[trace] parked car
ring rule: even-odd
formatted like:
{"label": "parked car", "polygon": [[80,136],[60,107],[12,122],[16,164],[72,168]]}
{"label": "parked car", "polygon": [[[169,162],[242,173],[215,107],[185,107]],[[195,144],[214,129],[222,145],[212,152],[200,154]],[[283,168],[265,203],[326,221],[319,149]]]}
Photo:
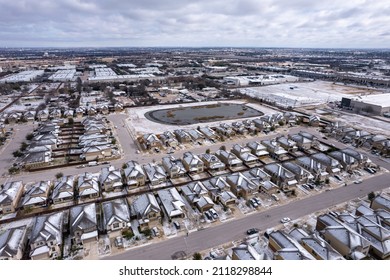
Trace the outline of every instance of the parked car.
{"label": "parked car", "polygon": [[173,223],[176,229],[180,229],[180,225],[179,222],[175,221]]}
{"label": "parked car", "polygon": [[209,211],[213,218],[216,219],[218,218],[218,215],[216,211],[215,211],[212,207]]}
{"label": "parked car", "polygon": [[255,208],[257,208],[259,206],[257,202],[256,202],[253,198],[249,200],[250,204]]}
{"label": "parked car", "polygon": [[272,194],[271,196],[275,201],[279,201],[279,199],[277,195],[276,194]]}
{"label": "parked car", "polygon": [[213,218],[212,219],[212,214],[209,213],[209,211],[205,211],[204,214],[205,215],[207,219],[212,220]]}
{"label": "parked car", "polygon": [[282,224],[283,223],[287,223],[291,221],[292,220],[288,217],[285,217],[280,220]]}
{"label": "parked car", "polygon": [[253,200],[255,200],[259,207],[260,205],[261,207],[261,202],[258,198],[254,197]]}
{"label": "parked car", "polygon": [[356,184],[359,184],[363,182],[361,181],[363,180],[359,179],[353,182]]}
{"label": "parked car", "polygon": [[153,227],[152,229],[152,233],[155,234],[153,235],[157,237],[160,236],[160,233],[157,227]]}
{"label": "parked car", "polygon": [[334,176],[337,180],[341,181],[343,180],[339,177],[341,176],[335,175]]}
{"label": "parked car", "polygon": [[255,228],[252,228],[247,230],[247,234],[250,235],[255,234],[259,232],[259,230]]}

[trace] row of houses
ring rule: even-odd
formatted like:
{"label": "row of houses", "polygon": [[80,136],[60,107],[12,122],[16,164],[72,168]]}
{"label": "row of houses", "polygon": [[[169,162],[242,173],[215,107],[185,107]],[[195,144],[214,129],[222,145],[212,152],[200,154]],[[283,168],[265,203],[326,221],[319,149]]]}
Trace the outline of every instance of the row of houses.
{"label": "row of houses", "polygon": [[[378,195],[371,202],[370,208],[364,204],[360,205],[353,214],[349,212],[343,212],[339,213],[333,212],[328,213],[318,216],[314,231],[310,231],[296,226],[290,230],[278,230],[265,233],[265,235],[268,239],[268,248],[272,253],[273,260],[341,260],[350,259],[354,260],[369,259],[375,258],[384,260],[390,258],[390,198],[385,195]],[[266,258],[265,254],[257,250],[250,244],[244,243],[232,249],[231,260],[257,260]]]}
{"label": "row of houses", "polygon": [[113,151],[112,138],[106,121],[96,117],[87,117],[80,122],[68,123],[64,123],[60,121],[54,120],[41,123],[34,133],[29,145],[26,150],[26,154],[22,161],[25,169],[29,169],[42,167],[50,165],[55,159],[68,157],[71,161],[87,161],[103,159],[112,155]]}
{"label": "row of houses", "polygon": [[84,116],[95,116],[99,114],[106,115],[110,113],[110,111],[120,112],[123,111],[123,106],[121,103],[117,103],[112,106],[108,105],[94,106],[85,107],[81,106],[76,108],[51,108],[39,110],[34,109],[30,109],[23,111],[16,111],[2,114],[1,117],[2,121],[10,124],[14,124],[20,122],[29,122],[31,123],[35,121],[44,122],[51,120],[57,120],[63,118],[74,118],[72,117],[81,118]]}
{"label": "row of houses", "polygon": [[29,248],[29,258],[36,260],[41,259],[53,259],[62,257],[62,249],[64,246],[64,236],[69,236],[71,241],[71,248],[66,248],[74,250],[88,248],[90,243],[96,243],[100,234],[109,234],[109,236],[117,236],[125,229],[132,230],[131,220],[135,220],[138,226],[137,230],[143,230],[159,224],[163,215],[168,215],[171,217],[184,217],[185,209],[185,204],[175,188],[158,191],[156,195],[150,193],[127,199],[118,199],[97,204],[93,203],[73,207],[68,211],[66,211],[43,215],[34,218],[31,224],[14,227],[10,227],[0,232],[0,260],[21,259],[25,255],[25,251]]}
{"label": "row of houses", "polygon": [[347,125],[343,125],[339,123],[333,123],[325,128],[325,132],[330,136],[334,137],[340,141],[344,143],[352,144],[357,147],[362,147],[376,151],[383,156],[388,157],[390,156],[390,139],[384,135],[377,134],[373,134],[364,130],[356,129],[351,127]]}
{"label": "row of houses", "polygon": [[[369,159],[364,155],[350,148],[332,151],[326,154],[321,152],[300,156],[292,160],[271,163],[261,166],[257,164],[262,158],[271,154],[277,154],[280,158],[281,153],[276,153],[272,145],[273,140],[266,140],[261,143],[257,142],[251,142],[244,146],[236,144],[232,147],[231,151],[219,150],[215,153],[206,153],[199,155],[189,152],[185,152],[182,159],[178,159],[171,156],[164,157],[161,163],[152,163],[141,165],[134,161],[129,161],[123,169],[117,169],[112,166],[104,167],[98,174],[84,173],[77,177],[73,176],[66,176],[52,183],[48,182],[40,182],[26,185],[27,191],[19,191],[26,197],[40,194],[42,203],[19,204],[18,198],[12,208],[2,207],[4,212],[14,212],[17,208],[41,206],[48,205],[48,201],[55,204],[70,201],[76,198],[81,200],[99,197],[102,192],[121,191],[125,188],[129,190],[135,189],[148,183],[154,186],[165,183],[170,179],[184,178],[207,171],[211,174],[230,173],[226,170],[237,170],[227,177],[231,180],[230,188],[234,195],[246,198],[259,191],[271,194],[279,190],[290,193],[297,185],[313,181],[325,181],[330,175],[334,175],[343,170],[348,171],[365,166],[370,163]],[[285,140],[293,147],[309,143],[304,139],[310,139],[299,135],[290,135],[290,139],[278,138],[278,141]],[[42,194],[38,191],[43,185],[51,193],[43,192]],[[3,186],[3,191],[12,187],[12,181]],[[278,146],[278,151],[282,150],[287,151],[282,146]],[[292,143],[291,138],[295,138],[297,142]],[[300,143],[298,137],[302,138]]]}
{"label": "row of houses", "polygon": [[271,115],[263,116],[253,120],[245,120],[241,122],[238,121],[231,124],[226,123],[222,123],[218,126],[214,127],[204,126],[197,129],[179,129],[172,131],[167,131],[159,135],[152,133],[148,133],[139,138],[140,145],[144,145],[145,149],[160,148],[165,146],[170,147],[175,147],[180,144],[202,142],[206,139],[210,141],[217,141],[226,137],[230,138],[239,135],[256,134],[260,132],[269,132],[272,128],[276,128],[287,123],[294,126],[299,120],[300,117],[292,113],[286,113],[284,114],[278,113]]}

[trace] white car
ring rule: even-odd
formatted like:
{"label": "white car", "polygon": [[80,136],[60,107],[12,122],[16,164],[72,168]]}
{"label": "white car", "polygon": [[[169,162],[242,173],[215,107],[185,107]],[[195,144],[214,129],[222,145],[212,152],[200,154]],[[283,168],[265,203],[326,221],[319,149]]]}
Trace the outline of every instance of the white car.
{"label": "white car", "polygon": [[292,220],[288,217],[285,217],[281,219],[281,223],[287,223],[291,221]]}

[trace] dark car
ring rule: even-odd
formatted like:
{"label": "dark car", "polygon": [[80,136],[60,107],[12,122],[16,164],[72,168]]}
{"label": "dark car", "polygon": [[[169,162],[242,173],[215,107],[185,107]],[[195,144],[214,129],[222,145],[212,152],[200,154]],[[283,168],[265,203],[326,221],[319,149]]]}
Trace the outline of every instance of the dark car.
{"label": "dark car", "polygon": [[259,230],[255,228],[252,228],[247,230],[247,234],[250,235],[255,234],[259,232]]}

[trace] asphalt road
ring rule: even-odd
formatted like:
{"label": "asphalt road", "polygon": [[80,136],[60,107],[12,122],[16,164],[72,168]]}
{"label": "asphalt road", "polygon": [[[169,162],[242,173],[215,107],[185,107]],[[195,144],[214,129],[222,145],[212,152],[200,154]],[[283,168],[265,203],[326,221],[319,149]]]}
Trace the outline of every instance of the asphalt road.
{"label": "asphalt road", "polygon": [[273,208],[263,212],[249,215],[243,218],[234,220],[212,227],[202,230],[190,233],[188,237],[177,237],[145,246],[128,250],[120,254],[108,257],[103,259],[119,260],[134,259],[134,260],[167,259],[171,259],[173,254],[180,251],[184,251],[189,256],[194,253],[226,243],[235,240],[243,238],[247,229],[254,227],[264,230],[280,224],[280,219],[287,216],[294,220],[309,214],[358,197],[365,197],[370,191],[377,191],[389,187],[390,173],[385,174],[370,178],[359,184],[354,184],[329,191],[281,206]]}

